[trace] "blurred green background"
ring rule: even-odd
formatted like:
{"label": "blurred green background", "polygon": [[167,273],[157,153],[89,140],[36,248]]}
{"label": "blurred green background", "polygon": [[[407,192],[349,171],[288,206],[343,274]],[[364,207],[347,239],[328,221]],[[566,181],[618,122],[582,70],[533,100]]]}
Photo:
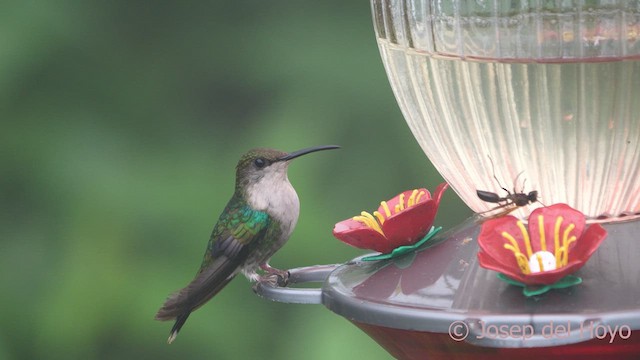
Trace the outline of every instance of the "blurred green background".
{"label": "blurred green background", "polygon": [[[193,313],[174,345],[165,344],[171,323],[153,321],[153,316],[168,294],[189,283],[198,268],[212,227],[233,190],[235,162],[245,150],[262,145],[288,151],[319,144],[342,144],[342,150],[314,154],[294,162],[288,174],[301,199],[301,216],[290,242],[271,260],[274,267],[287,268],[346,261],[363,253],[339,242],[330,235],[334,223],[376,206],[404,189],[426,186],[432,189],[442,180],[424,156],[404,122],[387,81],[374,38],[368,1],[229,1],[108,1],[5,2],[0,8],[0,104],[3,113],[0,150],[0,359],[222,359],[265,358],[272,359],[389,358],[387,353],[352,324],[323,307],[274,303],[255,296],[245,278],[238,278],[206,306]],[[445,194],[437,222],[449,228],[471,214],[451,190]]]}

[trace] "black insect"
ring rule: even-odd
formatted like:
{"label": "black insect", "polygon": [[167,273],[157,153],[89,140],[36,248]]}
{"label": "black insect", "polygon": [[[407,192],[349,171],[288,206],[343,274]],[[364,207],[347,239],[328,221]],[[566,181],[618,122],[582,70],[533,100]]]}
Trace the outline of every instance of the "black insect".
{"label": "black insect", "polygon": [[[495,193],[481,190],[477,190],[477,196],[482,200],[486,202],[495,203],[499,203],[506,202],[500,206],[505,206],[514,205],[516,208],[519,207],[525,206],[531,203],[538,201],[537,197],[538,195],[537,191],[532,191],[527,194],[525,193],[512,193],[507,190],[508,195],[501,197]],[[491,210],[498,209],[495,208]]]}
{"label": "black insect", "polygon": [[[499,217],[507,214],[519,207],[525,206],[538,201],[538,191],[532,191],[527,194],[522,191],[517,192],[514,185],[513,193],[505,188],[501,187],[508,195],[502,197],[495,193],[481,190],[476,190],[477,196],[485,202],[496,203],[500,205],[479,214],[482,214],[495,211],[500,209],[504,209],[490,217]],[[522,173],[521,171],[513,182],[517,184],[517,180]],[[500,183],[495,175],[495,170],[493,176],[497,183]],[[493,170],[493,163],[490,157],[491,164]],[[526,180],[523,183],[523,190]]]}

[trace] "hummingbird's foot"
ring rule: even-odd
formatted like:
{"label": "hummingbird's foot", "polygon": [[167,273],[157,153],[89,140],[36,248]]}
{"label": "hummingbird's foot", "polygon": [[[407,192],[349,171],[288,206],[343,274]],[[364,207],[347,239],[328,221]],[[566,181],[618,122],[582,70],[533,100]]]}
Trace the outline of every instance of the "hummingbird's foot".
{"label": "hummingbird's foot", "polygon": [[287,285],[288,281],[281,276],[280,275],[272,274],[268,274],[270,275],[261,276],[259,280],[260,284],[261,283],[267,284],[273,287],[284,287]]}
{"label": "hummingbird's foot", "polygon": [[288,280],[290,276],[290,272],[287,270],[283,270],[277,269],[272,267],[267,264],[263,264],[259,267],[267,273],[267,274],[261,277],[261,281],[266,281],[266,282],[275,286],[284,287],[288,284]]}

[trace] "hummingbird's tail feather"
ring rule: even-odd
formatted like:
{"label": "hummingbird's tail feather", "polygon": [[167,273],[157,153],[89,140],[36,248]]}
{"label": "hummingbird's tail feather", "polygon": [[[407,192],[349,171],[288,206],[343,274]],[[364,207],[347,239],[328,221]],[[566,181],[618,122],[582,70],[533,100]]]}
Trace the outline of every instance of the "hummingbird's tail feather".
{"label": "hummingbird's tail feather", "polygon": [[230,262],[228,258],[223,256],[215,260],[210,266],[201,270],[194,279],[184,288],[171,294],[155,315],[155,319],[162,321],[176,319],[184,313],[193,311],[202,305],[215,295],[235,276],[237,268],[237,264]]}
{"label": "hummingbird's tail feather", "polygon": [[184,325],[189,316],[191,312],[189,311],[178,316],[170,332],[170,335],[167,341],[168,344],[170,344],[174,341],[183,325]]}
{"label": "hummingbird's tail feather", "polygon": [[211,263],[211,265],[201,270],[193,281],[184,288],[170,295],[163,305],[155,315],[155,319],[163,321],[176,319],[176,321],[171,331],[169,342],[170,343],[174,340],[178,332],[186,321],[190,313],[201,306],[214,296],[235,277],[238,267],[237,262],[231,261],[225,256],[220,256]]}

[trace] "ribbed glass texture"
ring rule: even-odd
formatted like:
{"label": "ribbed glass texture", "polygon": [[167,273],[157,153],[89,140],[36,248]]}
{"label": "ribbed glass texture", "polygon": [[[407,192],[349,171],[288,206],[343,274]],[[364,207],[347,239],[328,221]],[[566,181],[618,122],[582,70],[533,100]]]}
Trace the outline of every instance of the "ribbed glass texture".
{"label": "ribbed glass texture", "polygon": [[[616,220],[623,216],[640,215],[640,1],[483,1],[371,0],[374,25],[383,62],[401,110],[415,137],[430,160],[458,194],[477,213],[496,207],[476,197],[477,188],[506,196],[505,188],[512,192],[538,191],[540,201],[547,205],[564,202],[593,218],[604,217]],[[540,203],[518,209],[514,214],[524,218]]]}

